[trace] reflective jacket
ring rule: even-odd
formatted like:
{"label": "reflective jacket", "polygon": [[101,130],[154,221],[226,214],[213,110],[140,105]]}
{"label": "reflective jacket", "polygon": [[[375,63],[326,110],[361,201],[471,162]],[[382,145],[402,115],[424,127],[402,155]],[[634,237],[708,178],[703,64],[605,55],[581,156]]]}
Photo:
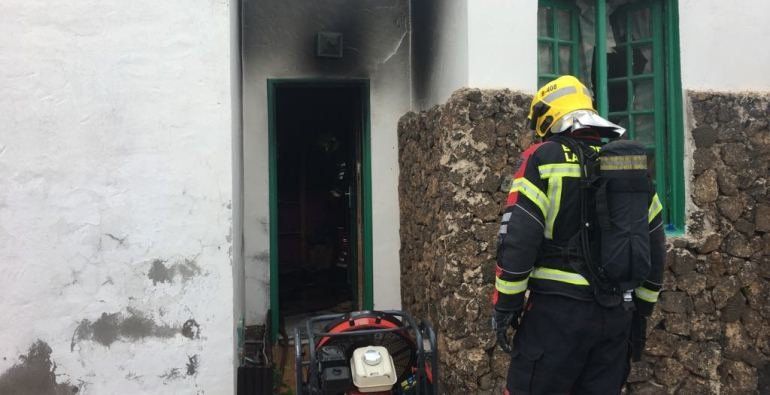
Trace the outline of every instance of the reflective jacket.
{"label": "reflective jacket", "polygon": [[[567,247],[568,241],[578,230],[581,222],[580,209],[580,169],[577,156],[562,144],[554,141],[547,141],[532,146],[523,153],[520,166],[514,176],[499,230],[495,289],[493,300],[496,309],[508,311],[521,310],[525,293],[528,288],[533,292],[548,294],[558,294],[581,300],[593,300],[594,293],[588,279],[574,271],[571,265],[563,259],[555,258],[552,252]],[[636,306],[641,314],[649,316],[660,292],[665,258],[665,236],[662,224],[662,205],[654,190],[650,197],[648,216],[650,235],[651,269],[645,282],[634,290]],[[600,142],[585,140],[593,149],[600,150]]]}

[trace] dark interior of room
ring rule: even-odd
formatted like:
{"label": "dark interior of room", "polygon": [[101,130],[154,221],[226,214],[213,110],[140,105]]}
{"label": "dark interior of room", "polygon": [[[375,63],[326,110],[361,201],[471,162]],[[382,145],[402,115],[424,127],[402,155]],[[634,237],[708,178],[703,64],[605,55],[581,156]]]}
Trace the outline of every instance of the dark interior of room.
{"label": "dark interior of room", "polygon": [[360,152],[360,113],[361,105],[359,91],[353,87],[301,86],[286,86],[277,90],[277,143],[279,243],[279,310],[286,329],[294,326],[305,317],[314,313],[348,311],[354,307],[355,293],[354,230],[358,221],[355,207],[356,203],[357,183],[354,171]]}

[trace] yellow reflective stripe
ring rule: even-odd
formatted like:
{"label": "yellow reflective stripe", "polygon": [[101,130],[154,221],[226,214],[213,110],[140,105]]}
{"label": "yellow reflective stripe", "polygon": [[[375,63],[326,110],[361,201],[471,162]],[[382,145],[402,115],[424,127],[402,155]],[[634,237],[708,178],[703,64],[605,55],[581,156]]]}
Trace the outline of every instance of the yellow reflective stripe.
{"label": "yellow reflective stripe", "polygon": [[499,278],[496,278],[495,286],[498,292],[503,294],[510,295],[517,294],[523,292],[527,289],[528,277],[520,281],[506,281]]}
{"label": "yellow reflective stripe", "polygon": [[520,192],[528,198],[539,207],[545,217],[549,204],[547,197],[540,189],[525,178],[522,177],[514,180],[512,187],[510,192]]}
{"label": "yellow reflective stripe", "polygon": [[562,177],[574,177],[579,178],[581,175],[580,165],[571,163],[558,163],[554,164],[539,165],[538,169],[542,179],[548,179],[548,190],[547,194],[549,201],[548,209],[544,216],[545,217],[544,238],[553,239],[553,230],[555,221],[560,209],[560,205],[563,183]]}
{"label": "yellow reflective stripe", "polygon": [[600,157],[600,170],[642,170],[647,169],[647,157],[643,155],[627,155],[625,156],[614,156]]}
{"label": "yellow reflective stripe", "polygon": [[651,303],[657,303],[660,291],[653,291],[648,289],[644,287],[639,287],[634,290],[637,297],[642,300]]}
{"label": "yellow reflective stripe", "polygon": [[581,175],[580,165],[571,163],[560,163],[556,164],[552,164],[542,165],[538,167],[538,169],[542,179],[545,179],[553,177],[580,177]]}
{"label": "yellow reflective stripe", "polygon": [[648,215],[648,223],[652,222],[655,217],[662,211],[663,207],[661,202],[657,194],[657,192],[653,197],[652,201],[649,208]]}
{"label": "yellow reflective stripe", "polygon": [[560,208],[562,189],[562,177],[553,177],[548,180],[548,196],[550,200],[547,213],[546,212],[545,218],[544,237],[549,240],[553,239],[553,231],[556,218]]}
{"label": "yellow reflective stripe", "polygon": [[533,271],[530,277],[536,279],[540,279],[558,281],[575,285],[585,286],[589,285],[588,281],[580,274],[569,272],[548,268],[537,267]]}

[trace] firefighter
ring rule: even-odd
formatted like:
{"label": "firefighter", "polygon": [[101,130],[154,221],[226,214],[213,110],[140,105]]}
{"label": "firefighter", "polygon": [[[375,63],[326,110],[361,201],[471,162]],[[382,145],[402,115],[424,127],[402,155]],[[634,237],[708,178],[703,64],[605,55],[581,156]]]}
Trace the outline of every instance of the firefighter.
{"label": "firefighter", "polygon": [[[499,346],[511,356],[506,387],[507,394],[619,394],[630,370],[631,334],[636,334],[637,355],[644,335],[644,318],[650,315],[660,293],[665,255],[665,238],[661,216],[662,204],[651,186],[642,199],[642,230],[649,235],[644,252],[649,269],[633,289],[621,290],[603,283],[591,257],[596,251],[586,252],[597,240],[588,240],[589,245],[574,243],[580,231],[586,217],[581,189],[581,177],[585,177],[580,155],[597,155],[605,141],[621,138],[626,130],[602,118],[594,110],[590,91],[573,76],[562,76],[547,84],[537,92],[530,107],[528,123],[542,141],[524,151],[509,193],[499,232],[493,316],[493,325]],[[512,345],[508,339],[509,326],[516,330]],[[587,238],[597,239],[597,233],[586,231]],[[643,170],[643,178],[650,184],[648,171]]]}

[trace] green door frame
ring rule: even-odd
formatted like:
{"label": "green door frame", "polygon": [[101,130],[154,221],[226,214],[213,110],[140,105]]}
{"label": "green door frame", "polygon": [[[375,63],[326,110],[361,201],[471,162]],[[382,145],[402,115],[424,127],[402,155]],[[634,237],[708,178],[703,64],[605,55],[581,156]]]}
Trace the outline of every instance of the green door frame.
{"label": "green door frame", "polygon": [[270,275],[270,304],[271,336],[274,341],[278,335],[280,314],[279,309],[279,278],[275,274],[279,272],[278,238],[278,213],[277,146],[276,92],[279,88],[288,87],[320,88],[339,87],[359,87],[362,105],[362,185],[361,185],[363,209],[362,227],[363,241],[363,309],[368,310],[373,309],[372,238],[372,199],[370,90],[369,80],[365,79],[267,79],[269,167],[269,191]]}

